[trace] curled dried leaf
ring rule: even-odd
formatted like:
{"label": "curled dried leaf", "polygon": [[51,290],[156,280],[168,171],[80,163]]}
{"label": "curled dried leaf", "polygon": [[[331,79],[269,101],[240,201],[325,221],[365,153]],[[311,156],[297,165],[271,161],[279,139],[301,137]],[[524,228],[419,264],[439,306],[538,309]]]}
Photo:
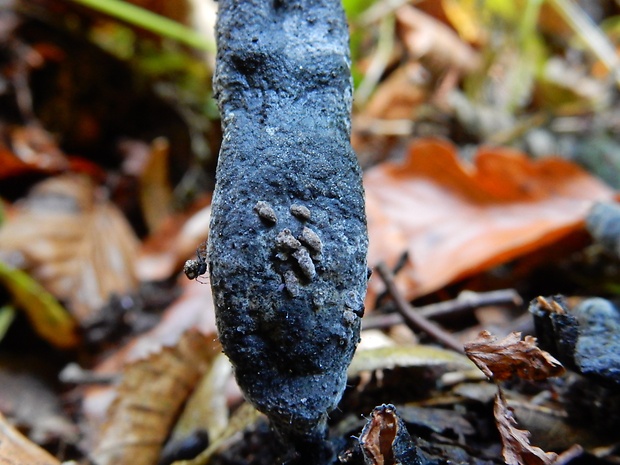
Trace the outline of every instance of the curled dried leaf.
{"label": "curled dried leaf", "polygon": [[473,72],[480,64],[480,57],[474,49],[466,43],[449,27],[414,7],[409,5],[405,5],[396,10],[396,15],[404,42],[411,56],[422,60],[427,67],[437,73],[443,72],[447,69],[453,68],[463,73]]}
{"label": "curled dried leaf", "polygon": [[417,449],[403,421],[392,404],[383,404],[374,409],[359,438],[359,442],[367,465],[412,465],[418,463],[417,456]]}
{"label": "curled dried leaf", "polygon": [[13,465],[60,465],[60,461],[38,446],[29,440],[8,423],[0,412],[0,464]]}
{"label": "curled dried leaf", "polygon": [[496,422],[501,438],[503,446],[502,450],[504,459],[508,465],[548,465],[553,464],[558,455],[551,452],[545,452],[541,449],[530,444],[529,439],[530,433],[525,430],[521,430],[516,427],[517,423],[512,410],[507,404],[505,397],[499,389],[495,401],[494,410],[494,414]]}
{"label": "curled dried leaf", "polygon": [[522,341],[520,332],[513,332],[500,341],[487,331],[482,331],[476,340],[464,345],[466,354],[478,367],[485,375],[497,381],[507,380],[517,376],[526,380],[543,380],[548,378],[562,375],[565,370],[561,363],[549,354],[536,346],[536,338],[527,335]]}
{"label": "curled dried leaf", "polygon": [[359,441],[366,459],[366,463],[391,465],[395,463],[393,454],[392,445],[398,431],[398,422],[394,409],[384,405],[374,410],[368,423],[362,432]]}

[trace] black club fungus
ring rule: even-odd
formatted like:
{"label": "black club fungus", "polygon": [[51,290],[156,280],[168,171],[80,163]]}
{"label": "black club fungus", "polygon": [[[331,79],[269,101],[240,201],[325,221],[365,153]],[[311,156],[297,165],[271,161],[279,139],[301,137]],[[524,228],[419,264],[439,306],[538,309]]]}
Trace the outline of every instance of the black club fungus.
{"label": "black club fungus", "polygon": [[327,414],[336,407],[346,384],[346,371],[358,342],[367,278],[367,235],[361,174],[355,154],[350,145],[350,113],[352,98],[347,23],[339,0],[296,0],[278,1],[254,0],[220,0],[217,28],[218,55],[214,86],[222,118],[223,140],[218,163],[209,242],[208,260],[221,343],[235,368],[236,377],[248,400],[266,414],[281,437],[300,451],[314,449],[307,444],[320,444],[325,434]]}

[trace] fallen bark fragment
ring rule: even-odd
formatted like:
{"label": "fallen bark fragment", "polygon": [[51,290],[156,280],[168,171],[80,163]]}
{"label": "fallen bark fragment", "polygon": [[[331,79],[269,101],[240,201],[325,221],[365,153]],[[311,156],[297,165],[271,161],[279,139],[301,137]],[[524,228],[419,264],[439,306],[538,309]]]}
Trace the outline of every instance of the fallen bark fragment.
{"label": "fallen bark fragment", "polygon": [[543,347],[576,372],[612,388],[617,392],[620,387],[620,325],[620,311],[610,301],[600,298],[588,298],[570,311],[559,298],[539,298],[531,302],[529,310],[534,316],[537,334]]}
{"label": "fallen bark fragment", "polygon": [[321,448],[307,445],[322,444],[328,412],[335,408],[345,387],[347,369],[358,341],[366,284],[367,233],[360,169],[349,142],[350,132],[351,83],[347,25],[339,0],[247,1],[221,0],[217,27],[218,59],[214,85],[222,117],[223,141],[218,164],[209,241],[208,261],[222,347],[234,365],[236,377],[247,398],[268,417],[279,434],[309,456],[321,454]]}

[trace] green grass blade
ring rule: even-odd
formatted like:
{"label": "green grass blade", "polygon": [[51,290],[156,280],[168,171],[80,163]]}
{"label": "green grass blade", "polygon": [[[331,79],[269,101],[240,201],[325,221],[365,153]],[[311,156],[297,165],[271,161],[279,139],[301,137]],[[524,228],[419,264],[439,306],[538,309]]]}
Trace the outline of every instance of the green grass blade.
{"label": "green grass blade", "polygon": [[193,30],[177,22],[151,12],[147,10],[126,2],[119,0],[70,0],[76,3],[86,6],[92,9],[111,16],[117,19],[157,34],[177,41],[189,46],[202,50],[211,52],[215,52],[215,44],[213,40],[209,40]]}

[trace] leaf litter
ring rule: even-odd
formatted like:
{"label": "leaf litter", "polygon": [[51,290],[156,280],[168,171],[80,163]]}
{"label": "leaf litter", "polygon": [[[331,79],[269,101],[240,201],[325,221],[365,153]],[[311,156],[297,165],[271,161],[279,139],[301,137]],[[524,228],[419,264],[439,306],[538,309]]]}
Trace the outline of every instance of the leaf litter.
{"label": "leaf litter", "polygon": [[169,429],[178,416],[185,401],[197,382],[220,350],[211,338],[196,331],[186,332],[176,346],[164,348],[146,359],[133,363],[125,368],[122,381],[117,390],[117,398],[110,408],[107,421],[103,426],[93,449],[92,458],[98,465],[113,464],[151,464],[156,462],[165,440],[169,433]]}
{"label": "leaf litter", "polygon": [[4,416],[0,413],[0,437],[2,437],[2,441],[0,441],[0,464],[5,465],[19,464],[56,465],[61,465],[60,461],[48,452],[23,436],[17,429],[10,424]]}
{"label": "leaf litter", "polygon": [[[572,163],[551,158],[535,162],[518,152],[506,149],[480,149],[472,166],[458,160],[454,146],[447,142],[438,140],[419,140],[411,145],[403,162],[387,162],[368,170],[364,175],[370,241],[369,262],[371,267],[383,260],[392,266],[405,251],[409,259],[395,279],[409,299],[427,294],[463,277],[500,264],[556,241],[573,231],[581,229],[589,209],[595,201],[613,198],[614,191]],[[372,307],[374,298],[382,287],[374,276],[369,283],[367,306]]]}
{"label": "leaf litter", "polygon": [[[616,192],[570,162],[553,158],[534,161],[515,148],[482,147],[470,162],[466,144],[495,140],[527,148],[528,124],[543,124],[537,129],[560,139],[552,124],[583,123],[579,115],[610,103],[605,80],[582,67],[565,80],[556,78],[572,68],[568,57],[553,61],[534,47],[546,40],[518,6],[494,0],[483,14],[470,0],[449,0],[402,6],[377,2],[372,14],[365,15],[365,34],[381,22],[383,40],[392,41],[367,103],[356,108],[353,136],[368,165],[387,158],[404,160],[379,163],[365,172],[372,265],[384,261],[393,266],[408,252],[403,269],[393,271],[399,288],[409,301],[436,292],[432,299],[447,297],[454,282],[556,243],[571,232],[584,232],[584,218],[595,201],[612,201]],[[571,463],[568,455],[556,456],[530,444],[527,419],[516,421],[527,404],[559,414],[546,417],[551,426],[573,421],[578,399],[572,391],[612,409],[618,400],[612,388],[602,391],[599,376],[579,392],[582,379],[573,385],[574,369],[551,385],[545,379],[564,370],[553,357],[537,348],[528,330],[524,339],[512,332],[514,322],[505,317],[502,337],[487,335],[466,345],[486,376],[502,386],[493,409],[486,391],[499,388],[471,374],[472,364],[458,354],[428,346],[424,331],[406,339],[424,343],[407,347],[393,338],[391,347],[358,352],[349,375],[350,388],[331,420],[332,436],[347,443],[340,448],[340,463],[443,463],[446,459],[470,463]],[[148,230],[139,261],[136,257],[137,241],[120,212],[93,182],[56,180],[69,188],[44,188],[41,195],[50,197],[36,208],[35,198],[11,206],[0,237],[15,224],[23,224],[9,235],[11,260],[72,312],[54,313],[43,295],[24,279],[22,287],[40,299],[21,305],[27,311],[40,305],[46,310],[28,314],[44,326],[38,336],[61,347],[83,348],[73,334],[73,318],[81,322],[100,309],[111,293],[94,291],[96,281],[82,282],[75,278],[89,273],[74,264],[83,263],[119,285],[111,292],[123,296],[135,290],[139,281],[173,281],[208,233],[208,206],[188,222],[190,208],[171,214],[171,176],[164,155],[144,175],[139,193]],[[240,463],[240,456],[270,460],[260,453],[274,440],[263,418],[244,404],[231,414],[241,400],[216,375],[220,357],[202,348],[215,337],[209,286],[181,278],[181,297],[166,310],[160,324],[147,333],[133,336],[82,363],[104,379],[125,375],[112,409],[105,414],[107,402],[98,402],[99,418],[106,423],[97,449],[87,446],[86,453],[101,453],[104,461],[131,456],[134,444],[148,463],[156,463],[167,437],[184,454],[198,452],[187,445],[196,438],[207,451],[189,463]],[[59,152],[57,141],[28,124],[7,135],[0,150],[0,179],[27,174],[49,175],[77,169],[76,160]],[[367,303],[387,337],[397,334],[394,326],[381,326],[382,312],[390,310],[389,294],[374,308],[382,287],[375,275]],[[388,437],[362,435],[373,452],[366,459],[356,439],[363,429],[362,412],[372,412]],[[459,420],[460,436],[423,415],[406,414],[411,401],[430,414],[435,408]],[[114,387],[97,385],[71,392],[79,415],[92,416],[89,407],[96,395],[85,394],[96,388],[109,397]],[[546,10],[539,19],[541,31],[553,27],[561,48],[574,32]],[[24,440],[19,451],[0,448],[0,463],[40,463],[26,452],[33,444]],[[588,127],[594,140],[598,131],[613,131],[614,108],[604,108]],[[533,46],[508,40],[498,26],[527,27]],[[67,223],[66,242],[92,244],[99,258],[87,257],[54,236]],[[617,438],[588,444],[601,457],[612,454]],[[87,227],[95,216],[107,217],[111,226],[99,235]],[[450,305],[439,322],[463,330]],[[478,308],[471,318],[505,310],[500,302]],[[425,137],[411,144],[411,136],[427,134],[449,136],[456,145]],[[618,430],[612,415],[598,414],[596,423]],[[118,26],[98,23],[97,34],[101,37]],[[177,427],[173,425],[195,386],[194,401],[189,401]],[[182,336],[193,326],[209,336]],[[58,219],[56,223],[40,213],[49,206]],[[19,330],[19,318],[7,328],[8,337]],[[542,108],[552,111],[544,119],[530,113]],[[141,395],[162,385],[167,394]],[[495,427],[503,442],[503,460],[498,449]],[[587,453],[571,448],[574,458],[583,460]],[[604,303],[605,314],[615,316],[612,303]],[[347,430],[345,419],[355,416],[355,428]],[[615,249],[613,234],[600,240]],[[4,282],[15,303],[19,293]],[[163,453],[167,461],[189,457]],[[402,434],[404,448],[396,451],[395,442]],[[544,447],[532,427],[532,442]],[[531,61],[526,70],[520,65],[524,55]],[[574,442],[585,443],[585,436],[576,434]],[[490,111],[475,126],[483,108]],[[502,46],[494,51],[491,36]],[[467,344],[464,331],[455,336]],[[352,66],[365,66],[358,56]],[[459,98],[469,107],[457,109]],[[203,351],[207,362],[196,360]],[[19,277],[8,269],[10,280]],[[14,434],[2,429],[3,438]],[[172,379],[185,381],[174,387]],[[44,43],[31,50],[44,50]]]}

